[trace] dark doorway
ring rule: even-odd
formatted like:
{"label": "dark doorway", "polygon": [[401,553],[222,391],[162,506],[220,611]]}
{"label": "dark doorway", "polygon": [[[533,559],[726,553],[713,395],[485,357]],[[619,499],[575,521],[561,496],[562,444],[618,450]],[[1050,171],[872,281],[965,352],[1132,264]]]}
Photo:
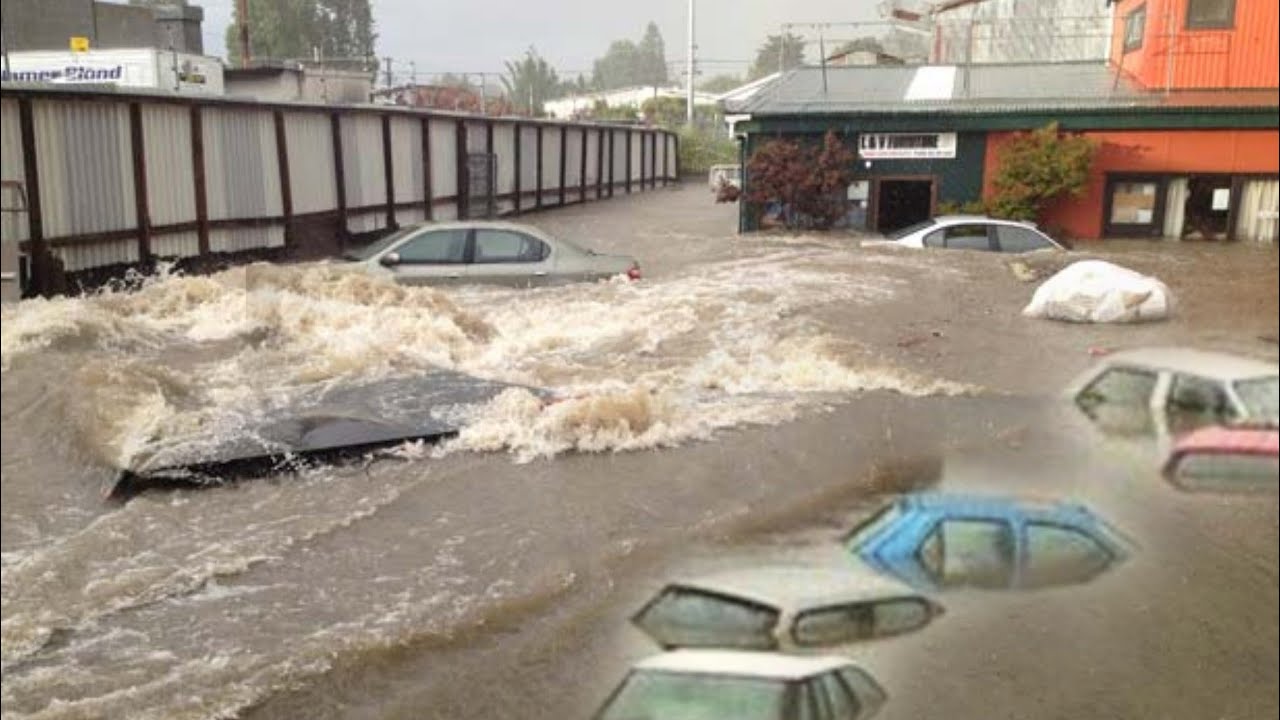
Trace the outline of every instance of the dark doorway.
{"label": "dark doorway", "polygon": [[1184,223],[1181,235],[1183,239],[1192,239],[1216,241],[1226,240],[1228,234],[1232,184],[1230,176],[1191,176],[1188,181],[1187,194],[1184,209]]}
{"label": "dark doorway", "polygon": [[899,180],[879,180],[877,184],[876,215],[876,231],[883,233],[888,233],[929,219],[932,215],[933,193],[933,181],[926,179],[903,179]]}

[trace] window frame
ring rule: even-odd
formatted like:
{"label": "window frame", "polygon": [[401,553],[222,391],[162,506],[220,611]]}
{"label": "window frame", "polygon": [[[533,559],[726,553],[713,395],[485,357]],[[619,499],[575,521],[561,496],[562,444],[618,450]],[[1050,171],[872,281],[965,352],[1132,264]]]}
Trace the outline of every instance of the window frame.
{"label": "window frame", "polygon": [[676,582],[667,584],[631,617],[631,623],[657,644],[665,650],[681,648],[726,647],[732,649],[745,649],[741,647],[719,644],[713,646],[705,645],[678,644],[674,645],[661,641],[648,630],[642,621],[650,611],[666,598],[671,591],[679,591],[700,595],[730,604],[735,604],[771,614],[772,622],[767,632],[769,646],[760,648],[749,648],[758,650],[775,651],[779,648],[779,626],[783,618],[783,611],[779,608],[754,600],[734,595]]}
{"label": "window frame", "polygon": [[[809,648],[829,647],[870,641],[915,632],[929,624],[933,617],[934,609],[925,598],[917,596],[903,595],[869,600],[860,600],[808,608],[797,613],[791,619],[787,632],[792,643],[798,647]],[[865,637],[826,643],[802,641],[798,633],[798,625],[809,616],[832,612],[845,612],[850,613],[864,609],[869,615],[871,633]],[[917,604],[924,608],[926,620],[918,626],[913,628],[882,633],[876,631],[876,610],[878,606],[903,602]]]}
{"label": "window frame", "polygon": [[[475,228],[470,231],[470,240],[471,264],[480,265],[525,265],[539,263],[548,259],[552,254],[552,248],[550,244],[530,234],[516,230],[501,228]],[[517,236],[527,242],[532,242],[541,247],[541,253],[537,260],[512,259],[508,260],[480,260],[478,255],[480,239],[478,234],[482,232],[501,233]]]}
{"label": "window frame", "polygon": [[[1122,55],[1141,49],[1144,43],[1146,29],[1147,7],[1145,2],[1124,16],[1124,21],[1122,39]],[[1135,22],[1140,23],[1138,36],[1135,40],[1131,38],[1131,30]]]}
{"label": "window frame", "polygon": [[[1060,249],[1059,245],[1039,230],[1011,223],[992,223],[989,230],[994,236],[995,251],[999,253],[1019,254],[1049,249]],[[1002,228],[1012,231],[1018,231],[1030,233],[1041,240],[1044,246],[1025,250],[1010,251],[1006,250],[1000,236]]]}
{"label": "window frame", "polygon": [[[1027,584],[1033,561],[1031,554],[1031,532],[1033,527],[1050,529],[1074,534],[1087,540],[1105,555],[1106,561],[1098,570],[1088,577],[1062,584],[1077,584],[1090,581],[1109,570],[1120,559],[1111,546],[1095,533],[1081,526],[1061,522],[1050,519],[1029,519],[1022,523],[1022,546],[1019,573],[1019,587]],[[1053,587],[1053,583],[1035,587]]]}
{"label": "window frame", "polygon": [[1227,20],[1218,22],[1212,21],[1194,21],[1192,15],[1192,6],[1198,0],[1186,0],[1184,16],[1184,30],[1229,30],[1235,28],[1235,20],[1236,0],[1225,0],[1228,4]]}
{"label": "window frame", "polygon": [[[1103,212],[1103,234],[1107,237],[1161,237],[1164,233],[1164,219],[1166,207],[1169,175],[1133,174],[1106,174],[1104,183]],[[1120,184],[1154,184],[1155,201],[1152,211],[1152,221],[1146,224],[1117,222],[1112,222],[1112,215],[1116,186]]]}
{"label": "window frame", "polygon": [[[425,266],[435,266],[446,265],[451,266],[471,264],[471,259],[473,255],[473,247],[474,229],[465,229],[429,228],[406,238],[392,248],[388,249],[378,256],[379,260],[390,253],[394,253],[400,258],[399,265]],[[406,245],[432,234],[440,234],[460,231],[464,233],[463,254],[461,260],[426,261],[406,259],[403,255],[402,250]]]}
{"label": "window frame", "polygon": [[[1150,412],[1154,410],[1153,401],[1160,384],[1160,372],[1132,365],[1118,364],[1107,367],[1099,372],[1082,388],[1076,394],[1073,403],[1090,417],[1094,417],[1089,408],[1081,404],[1081,398],[1092,391],[1107,378],[1115,374],[1122,374],[1134,376],[1140,376],[1151,379],[1151,388],[1148,392],[1144,403],[1132,407],[1140,407]],[[1102,403],[1115,402],[1103,396]]]}
{"label": "window frame", "polygon": [[[953,522],[984,523],[1003,527],[1011,544],[1012,562],[1006,581],[1002,585],[989,587],[1015,587],[1020,579],[1023,549],[1020,544],[1022,540],[1020,529],[1017,522],[1005,517],[1000,517],[969,515],[943,515],[936,518],[921,536],[914,553],[918,562],[928,578],[939,587],[944,588],[948,587],[945,569],[946,552],[945,547],[946,538],[941,535],[944,523]],[[924,548],[935,534],[939,536],[939,541],[943,543],[942,567],[936,574],[923,559]],[[954,587],[988,589],[987,585],[972,585],[967,583]]]}

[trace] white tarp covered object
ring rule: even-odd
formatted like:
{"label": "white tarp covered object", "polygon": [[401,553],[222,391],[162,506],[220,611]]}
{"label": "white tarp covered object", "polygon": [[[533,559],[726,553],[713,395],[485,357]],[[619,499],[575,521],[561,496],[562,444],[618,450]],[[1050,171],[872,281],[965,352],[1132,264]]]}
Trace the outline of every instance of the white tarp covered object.
{"label": "white tarp covered object", "polygon": [[1076,322],[1107,323],[1139,322],[1164,319],[1171,313],[1173,300],[1169,289],[1159,280],[1104,261],[1088,260],[1073,263],[1044,282],[1036,291],[1031,301],[1023,311],[1024,316]]}

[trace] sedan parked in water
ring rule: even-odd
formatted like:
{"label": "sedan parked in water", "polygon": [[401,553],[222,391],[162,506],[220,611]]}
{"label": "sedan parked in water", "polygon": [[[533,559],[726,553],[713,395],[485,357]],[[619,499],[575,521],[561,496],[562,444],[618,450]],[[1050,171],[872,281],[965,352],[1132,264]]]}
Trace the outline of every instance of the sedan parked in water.
{"label": "sedan parked in water", "polygon": [[717,650],[678,650],[649,658],[636,664],[594,717],[598,720],[863,720],[874,716],[886,702],[887,694],[870,675],[846,658],[821,656],[794,656],[776,653]]}
{"label": "sedan parked in water", "polygon": [[914,586],[932,590],[970,587],[991,589],[1036,588],[1087,582],[1127,557],[1127,540],[1083,505],[1065,502],[1042,502],[998,496],[935,493],[918,493],[904,496],[884,508],[848,535],[846,543],[849,550],[880,571],[889,573]]}
{"label": "sedan parked in water", "polygon": [[776,566],[736,570],[670,583],[633,618],[634,624],[665,649],[688,647],[713,647],[762,650],[807,651],[901,634],[922,628],[943,611],[940,606],[908,586],[859,566],[825,568],[796,566]]}
{"label": "sedan parked in water", "polygon": [[533,227],[504,222],[464,221],[443,223],[424,223],[407,226],[345,257],[355,266],[372,274],[388,277],[402,284],[421,285],[495,284],[522,287],[529,287],[601,280],[619,276],[640,279],[640,267],[634,257],[602,254],[550,236]]}
{"label": "sedan parked in water", "polygon": [[1008,253],[1021,253],[1039,250],[1064,250],[1063,246],[1030,223],[999,219],[983,216],[967,216],[957,215],[937,217],[899,230],[889,235],[886,241],[867,241],[864,245],[889,245],[912,248],[935,248],[990,251]]}

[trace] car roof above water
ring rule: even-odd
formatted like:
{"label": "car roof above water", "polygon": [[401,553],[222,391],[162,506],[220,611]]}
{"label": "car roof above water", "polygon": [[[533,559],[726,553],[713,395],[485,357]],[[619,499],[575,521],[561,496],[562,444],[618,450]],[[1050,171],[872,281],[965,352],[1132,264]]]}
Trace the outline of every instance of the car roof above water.
{"label": "car roof above water", "polygon": [[633,667],[638,670],[697,674],[764,678],[786,681],[799,680],[823,674],[837,669],[855,665],[849,659],[835,656],[796,656],[770,652],[698,649],[683,649],[656,655],[641,661]]}
{"label": "car roof above water", "polygon": [[976,222],[1013,225],[1030,228],[1038,227],[1033,223],[992,217],[981,215],[969,215],[958,214],[954,215],[941,215],[932,219],[939,224],[952,224],[970,222]]}
{"label": "car roof above water", "polygon": [[1031,520],[1042,519],[1098,521],[1098,517],[1082,505],[1065,501],[1043,499],[1031,497],[1005,496],[952,493],[916,493],[902,497],[899,501],[905,508],[951,515],[962,515],[1004,517],[1018,516]]}
{"label": "car roof above water", "polygon": [[784,610],[796,611],[835,604],[901,597],[919,597],[920,593],[906,585],[854,564],[836,568],[789,566],[769,566],[727,571],[676,581],[672,585],[742,598]]}

